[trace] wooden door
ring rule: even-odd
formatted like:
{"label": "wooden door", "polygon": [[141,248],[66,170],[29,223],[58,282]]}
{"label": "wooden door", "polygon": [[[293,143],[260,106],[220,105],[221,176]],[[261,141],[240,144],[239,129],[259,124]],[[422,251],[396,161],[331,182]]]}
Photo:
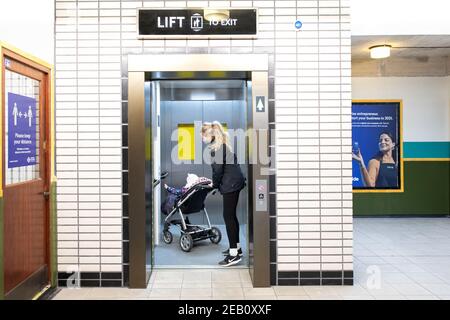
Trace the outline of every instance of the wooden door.
{"label": "wooden door", "polygon": [[49,160],[47,143],[49,135],[49,74],[15,53],[3,50],[3,91],[2,126],[3,130],[2,147],[3,158],[2,167],[2,175],[4,222],[4,289],[5,299],[27,299],[31,298],[49,284],[50,279],[49,272],[50,253],[49,248],[49,206],[48,200],[49,180]]}

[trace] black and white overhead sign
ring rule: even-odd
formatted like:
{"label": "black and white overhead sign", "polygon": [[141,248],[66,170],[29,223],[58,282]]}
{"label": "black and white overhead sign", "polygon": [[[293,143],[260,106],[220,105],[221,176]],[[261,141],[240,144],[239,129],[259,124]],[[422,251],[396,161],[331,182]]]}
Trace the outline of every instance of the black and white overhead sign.
{"label": "black and white overhead sign", "polygon": [[204,9],[149,9],[143,8],[138,10],[138,38],[143,39],[187,38],[256,38],[257,34],[257,25],[258,13],[257,9],[225,9],[228,14],[228,18],[214,19],[207,19],[204,14]]}

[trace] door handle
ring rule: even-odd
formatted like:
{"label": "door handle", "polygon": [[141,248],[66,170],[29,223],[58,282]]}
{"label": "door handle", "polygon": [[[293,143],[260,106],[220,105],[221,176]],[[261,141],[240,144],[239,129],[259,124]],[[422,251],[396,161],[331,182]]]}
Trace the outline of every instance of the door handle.
{"label": "door handle", "polygon": [[45,199],[49,199],[50,195],[50,192],[49,191],[45,191],[41,193],[43,194],[41,195],[43,195]]}
{"label": "door handle", "polygon": [[160,180],[158,179],[153,179],[153,184],[152,185],[154,189],[159,183],[160,185]]}

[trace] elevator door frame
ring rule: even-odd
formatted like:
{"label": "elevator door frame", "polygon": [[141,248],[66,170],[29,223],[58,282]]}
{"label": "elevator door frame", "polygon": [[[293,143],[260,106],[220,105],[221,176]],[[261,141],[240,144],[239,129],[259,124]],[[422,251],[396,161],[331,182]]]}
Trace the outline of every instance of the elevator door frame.
{"label": "elevator door frame", "polygon": [[[259,145],[267,150],[258,153],[269,155],[269,119],[268,100],[269,94],[268,71],[268,54],[188,54],[160,55],[144,54],[144,55],[128,55],[128,158],[129,168],[128,172],[129,214],[129,288],[146,288],[151,271],[146,268],[146,222],[147,214],[146,209],[145,178],[146,133],[145,118],[145,74],[151,72],[179,72],[181,76],[189,72],[210,72],[214,74],[218,72],[251,72],[252,90],[252,104],[248,111],[248,119],[247,128],[257,131],[266,131],[267,134],[252,135],[248,140],[248,159],[257,159],[256,163],[249,163],[248,167],[249,209],[248,216],[250,224],[249,229],[249,269],[254,287],[270,287],[270,235],[269,224],[270,220],[268,190],[265,191],[267,208],[256,211],[256,200],[254,194],[255,182],[263,180],[269,187],[269,180],[268,171],[270,164],[261,163],[255,151],[259,150]],[[256,111],[256,97],[264,96],[266,104],[264,111]]]}

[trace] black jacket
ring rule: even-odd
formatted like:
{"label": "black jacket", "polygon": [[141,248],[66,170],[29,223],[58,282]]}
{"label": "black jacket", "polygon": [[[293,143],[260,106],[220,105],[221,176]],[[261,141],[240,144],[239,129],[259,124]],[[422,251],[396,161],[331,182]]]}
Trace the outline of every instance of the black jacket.
{"label": "black jacket", "polygon": [[211,150],[211,159],[213,187],[218,188],[221,194],[224,194],[233,192],[238,191],[245,187],[245,179],[238,163],[236,154],[231,151],[224,143],[217,151]]}

